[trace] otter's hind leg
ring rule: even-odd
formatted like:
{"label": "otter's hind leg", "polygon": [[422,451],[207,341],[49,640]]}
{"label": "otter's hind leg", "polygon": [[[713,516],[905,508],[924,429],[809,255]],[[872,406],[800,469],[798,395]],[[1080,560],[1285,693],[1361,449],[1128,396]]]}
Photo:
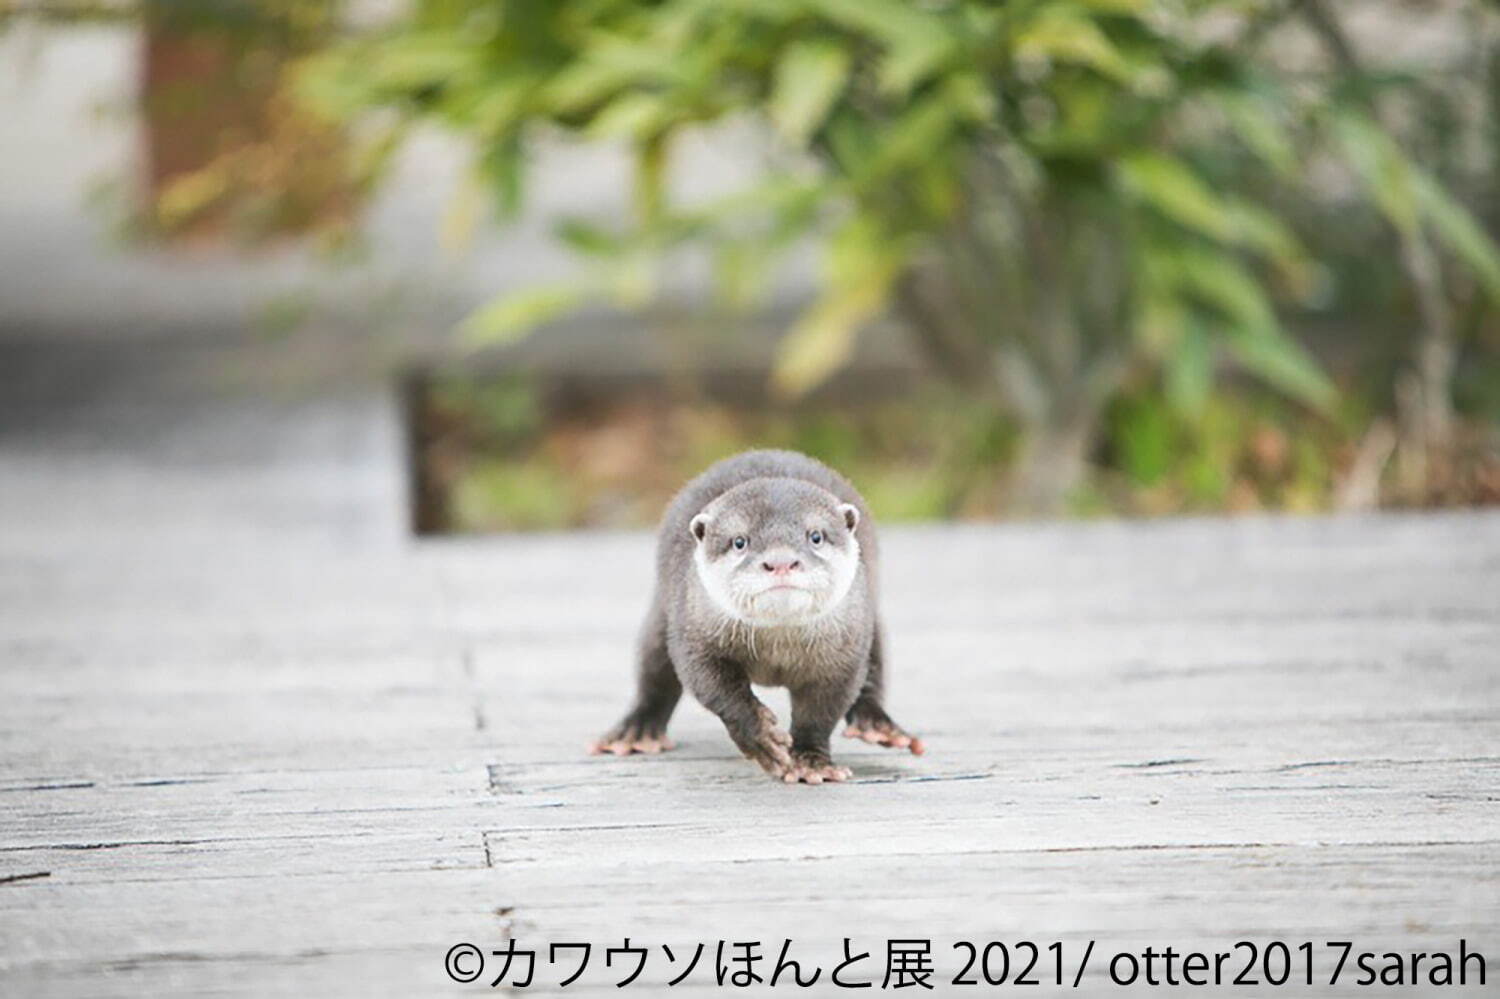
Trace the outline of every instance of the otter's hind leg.
{"label": "otter's hind leg", "polygon": [[609,752],[625,756],[635,752],[653,754],[672,749],[676,745],[665,735],[668,723],[683,690],[667,649],[665,615],[658,598],[654,600],[642,630],[639,646],[636,697],[631,708],[619,723],[587,748],[594,754]]}
{"label": "otter's hind leg", "polygon": [[883,707],[883,657],[881,632],[877,629],[871,649],[865,681],[857,698],[846,714],[847,726],[842,734],[847,738],[854,738],[891,748],[907,749],[916,756],[925,753],[925,745],[922,739],[908,733],[892,720]]}

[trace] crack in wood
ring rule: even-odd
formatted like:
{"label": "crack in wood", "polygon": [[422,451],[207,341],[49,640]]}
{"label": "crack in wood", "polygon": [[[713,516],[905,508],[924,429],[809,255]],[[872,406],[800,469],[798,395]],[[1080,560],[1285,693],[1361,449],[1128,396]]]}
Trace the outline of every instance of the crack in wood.
{"label": "crack in wood", "polygon": [[41,850],[87,851],[120,849],[137,846],[184,846],[215,842],[231,842],[235,839],[218,840],[208,839],[170,839],[166,840],[151,840],[104,842],[39,844],[27,846],[0,846],[0,852],[23,852]]}
{"label": "crack in wood", "polygon": [[108,962],[102,966],[112,971],[131,971],[162,964],[242,961],[251,962],[271,962],[280,963],[289,960],[301,960],[328,957],[332,952],[321,949],[306,949],[287,953],[273,952],[204,952],[190,951],[174,952],[168,951],[144,953],[126,959]]}
{"label": "crack in wood", "polygon": [[0,875],[0,884],[6,884],[31,880],[46,878],[51,876],[52,871],[38,871],[12,875]]}
{"label": "crack in wood", "polygon": [[90,788],[97,786],[92,782],[71,782],[69,783],[46,783],[15,787],[8,787],[0,788],[0,793],[12,792],[43,791]]}
{"label": "crack in wood", "polygon": [[485,834],[500,836],[560,832],[611,832],[635,830],[684,829],[701,829],[706,827],[699,823],[639,822],[626,822],[622,823],[540,826],[500,827],[487,830]]}
{"label": "crack in wood", "polygon": [[[381,838],[388,834],[381,829],[357,830],[331,832],[318,832],[314,831],[272,834],[257,836],[235,836],[180,839],[156,839],[90,842],[48,843],[0,846],[0,854],[53,850],[75,851],[109,850],[146,846],[186,846],[293,841],[321,841],[334,840],[345,841]],[[419,807],[373,811],[422,811]],[[339,814],[339,812],[288,813],[291,814]],[[343,810],[357,813],[363,810]]]}
{"label": "crack in wood", "polygon": [[1500,795],[1490,794],[1472,794],[1450,793],[1431,792],[1424,794],[1424,797],[1432,800],[1447,801],[1484,801],[1489,802],[1500,801]]}
{"label": "crack in wood", "polygon": [[1319,792],[1333,790],[1364,790],[1375,791],[1382,790],[1381,785],[1367,784],[1324,784],[1308,785],[1286,784],[1267,784],[1263,785],[1227,785],[1221,789],[1228,792],[1251,791],[1298,793]]}
{"label": "crack in wood", "polygon": [[1289,764],[1274,768],[1278,772],[1292,771],[1315,768],[1350,766],[1426,766],[1437,764],[1464,763],[1500,763],[1500,757],[1490,756],[1407,759],[1385,758],[1350,759],[1318,760]]}
{"label": "crack in wood", "polygon": [[[978,852],[1032,853],[1081,853],[1104,852],[1229,850],[1256,849],[1281,849],[1304,848],[1309,844],[1293,841],[1250,841],[1244,842],[1162,843],[1060,847],[1045,847],[1027,850],[983,851]],[[1412,848],[1485,846],[1500,841],[1474,840],[1417,840],[1413,841],[1332,841],[1318,845],[1346,848]]]}
{"label": "crack in wood", "polygon": [[893,784],[908,784],[986,780],[994,776],[993,772],[983,771],[955,774],[906,774],[854,779],[846,782],[851,785]]}
{"label": "crack in wood", "polygon": [[[1395,849],[1485,847],[1500,846],[1500,840],[1409,840],[1329,841],[1312,844],[1299,841],[1239,841],[1172,843],[1101,844],[1066,846],[1044,846],[991,849],[962,849],[943,851],[947,857],[1012,856],[1067,854],[1081,854],[1197,852],[1259,850],[1292,850],[1314,848],[1343,849]],[[888,860],[900,857],[928,857],[932,855],[918,851],[905,851],[870,853],[856,851],[845,853],[800,854],[796,859],[816,861],[853,859],[869,856]],[[773,857],[751,856],[693,859],[690,863],[738,865],[785,862]],[[622,827],[570,827],[544,830],[552,832],[663,828],[642,824]],[[508,857],[507,862],[544,863],[546,858],[531,856]],[[491,857],[491,837],[505,835],[500,831],[488,831],[484,834],[487,860]],[[517,840],[527,833],[543,830],[515,830]],[[680,825],[672,828],[689,829],[690,825]]]}

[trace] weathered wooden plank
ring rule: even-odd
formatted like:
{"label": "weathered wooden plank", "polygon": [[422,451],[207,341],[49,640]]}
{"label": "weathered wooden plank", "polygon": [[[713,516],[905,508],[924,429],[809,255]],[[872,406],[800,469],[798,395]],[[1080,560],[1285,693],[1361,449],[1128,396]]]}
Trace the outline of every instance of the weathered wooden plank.
{"label": "weathered wooden plank", "polygon": [[[871,948],[894,936],[932,938],[947,974],[957,972],[947,945],[953,940],[1064,940],[1080,946],[1091,936],[1113,950],[1148,944],[1225,946],[1226,939],[1288,939],[1286,912],[1297,910],[1296,931],[1316,939],[1355,939],[1361,947],[1450,948],[1475,917],[1497,915],[1493,855],[1467,847],[1373,848],[1354,855],[1339,847],[1218,850],[988,853],[936,857],[914,869],[906,861],[873,878],[869,859],[786,858],[735,864],[683,862],[665,879],[658,864],[569,864],[477,876],[458,871],[393,875],[376,885],[328,876],[282,877],[272,871],[223,883],[148,882],[133,887],[135,906],[109,911],[108,896],[88,884],[50,895],[34,888],[33,906],[67,910],[71,931],[95,942],[89,955],[75,955],[71,935],[29,941],[33,959],[8,969],[23,977],[51,972],[85,986],[84,971],[113,972],[140,983],[159,965],[193,965],[197,983],[217,982],[211,973],[246,974],[260,992],[260,964],[284,964],[301,975],[272,975],[285,986],[320,982],[340,993],[368,987],[433,987],[432,974],[446,946],[463,939],[499,942],[507,932],[526,948],[557,941],[591,941],[599,951],[628,937],[654,947],[721,940],[795,941],[798,953],[818,959],[836,958],[843,935]],[[327,969],[362,955],[385,969],[386,979],[328,980]],[[461,909],[495,900],[489,921],[465,922]],[[222,946],[228,922],[243,927],[238,950]],[[192,923],[171,914],[212,904],[216,909]],[[298,947],[289,920],[322,944]],[[386,948],[401,951],[403,964],[384,965]],[[317,904],[333,892],[341,899],[336,908]],[[1400,933],[1391,933],[1391,915],[1400,917]],[[1210,910],[1212,928],[1196,928]],[[428,908],[440,899],[454,907]]]}

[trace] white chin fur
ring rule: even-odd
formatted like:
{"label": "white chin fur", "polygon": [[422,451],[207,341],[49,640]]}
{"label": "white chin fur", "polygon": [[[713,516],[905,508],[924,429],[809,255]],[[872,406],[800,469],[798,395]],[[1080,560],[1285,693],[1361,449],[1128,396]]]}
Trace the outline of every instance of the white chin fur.
{"label": "white chin fur", "polygon": [[751,612],[750,619],[757,622],[765,621],[769,623],[792,622],[816,617],[818,609],[815,594],[804,590],[782,588],[764,591],[751,597],[749,601]]}

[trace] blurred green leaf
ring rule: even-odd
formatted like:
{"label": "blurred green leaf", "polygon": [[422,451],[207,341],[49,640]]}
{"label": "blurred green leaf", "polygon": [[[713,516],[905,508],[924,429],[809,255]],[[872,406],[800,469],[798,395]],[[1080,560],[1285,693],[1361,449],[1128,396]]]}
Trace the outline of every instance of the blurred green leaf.
{"label": "blurred green leaf", "polygon": [[1152,151],[1125,157],[1117,167],[1128,190],[1161,213],[1181,225],[1223,243],[1245,247],[1275,260],[1290,271],[1305,262],[1305,252],[1290,228],[1271,212],[1242,199],[1215,195],[1191,168],[1173,158]]}
{"label": "blurred green leaf", "polygon": [[642,224],[650,226],[659,223],[664,211],[667,161],[667,140],[664,133],[657,132],[644,136],[636,145],[634,202],[637,215]]}
{"label": "blurred green leaf", "polygon": [[1128,81],[1132,75],[1132,67],[1096,23],[1077,9],[1065,4],[1049,4],[1036,7],[1037,16],[1017,34],[1015,41],[1015,50],[1018,58],[1075,63],[1089,67],[1105,75],[1121,81]]}
{"label": "blurred green leaf", "polygon": [[[480,70],[479,53],[461,36],[445,30],[406,34],[398,44],[382,46],[377,57],[360,60],[358,66],[347,64],[331,67],[345,73],[357,69],[361,78],[359,86],[385,92],[396,92],[442,87],[474,77]],[[345,86],[354,85],[347,75],[341,82]]]}
{"label": "blurred green leaf", "polygon": [[1271,107],[1259,97],[1243,94],[1224,94],[1216,96],[1231,126],[1242,142],[1280,176],[1291,176],[1297,165],[1296,153],[1291,138]]}
{"label": "blurred green leaf", "polygon": [[1232,242],[1258,252],[1283,264],[1298,262],[1305,260],[1305,251],[1290,227],[1274,214],[1252,203],[1230,198],[1226,203],[1226,212]]}
{"label": "blurred green leaf", "polygon": [[1142,486],[1151,486],[1160,481],[1169,471],[1176,445],[1172,425],[1165,407],[1161,405],[1158,398],[1149,397],[1132,400],[1123,407],[1117,430],[1117,438],[1122,466],[1133,481]]}
{"label": "blurred green leaf", "polygon": [[1469,268],[1493,302],[1500,304],[1500,250],[1493,239],[1483,230],[1470,213],[1430,177],[1419,173],[1414,179],[1415,189],[1422,213],[1442,243]]}
{"label": "blurred green leaf", "polygon": [[630,82],[633,74],[621,66],[586,60],[562,68],[546,85],[543,95],[549,107],[558,112],[571,112],[580,111],[601,103],[616,94]]}
{"label": "blurred green leaf", "polygon": [[605,139],[618,138],[639,140],[657,134],[668,121],[671,111],[666,99],[653,94],[632,91],[623,93],[614,99],[594,117],[588,128],[589,137]]}
{"label": "blurred green leaf", "polygon": [[617,235],[585,219],[577,217],[568,217],[560,220],[554,228],[555,235],[564,243],[579,253],[599,257],[615,257],[625,251],[625,242]]}
{"label": "blurred green leaf", "polygon": [[879,314],[884,308],[901,264],[900,249],[881,231],[866,220],[857,219],[844,226],[831,243],[826,264],[828,289],[798,320],[778,346],[772,373],[772,387],[784,396],[800,396],[823,381],[843,364],[851,352],[858,326]]}
{"label": "blurred green leaf", "polygon": [[513,134],[530,109],[530,105],[538,87],[538,82],[533,76],[523,75],[486,84],[477,95],[468,116],[472,121],[474,130],[492,141],[501,141]]}
{"label": "blurred green leaf", "polygon": [[1134,15],[1147,12],[1152,0],[1080,0],[1082,6],[1105,14],[1127,14]]}
{"label": "blurred green leaf", "polygon": [[1344,111],[1334,117],[1334,130],[1349,161],[1374,197],[1377,204],[1393,225],[1403,232],[1414,232],[1418,224],[1418,208],[1412,167],[1388,134],[1366,116],[1358,112]]}
{"label": "blurred green leaf", "polygon": [[1189,417],[1195,417],[1202,412],[1210,397],[1213,377],[1213,357],[1211,339],[1199,323],[1191,323],[1166,359],[1166,396],[1170,404],[1179,412]]}
{"label": "blurred green leaf", "polygon": [[1234,236],[1234,228],[1225,205],[1215,197],[1191,170],[1175,158],[1152,151],[1145,151],[1123,158],[1117,167],[1128,190],[1170,218],[1186,227],[1226,242]]}
{"label": "blurred green leaf", "polygon": [[491,179],[502,219],[513,220],[520,211],[523,193],[525,163],[519,133],[510,133],[491,142],[481,161],[481,170]]}
{"label": "blurred green leaf", "polygon": [[845,363],[851,353],[858,326],[878,314],[885,304],[888,282],[873,274],[863,281],[846,287],[837,287],[826,293],[798,319],[778,346],[772,377],[773,389],[785,396],[799,396],[820,384]]}
{"label": "blurred green leaf", "polygon": [[948,36],[939,17],[917,5],[897,0],[803,0],[803,7],[816,11],[833,22],[864,33],[890,46],[900,45],[914,38],[924,39],[924,44],[935,44],[936,40]]}
{"label": "blurred green leaf", "polygon": [[983,115],[987,105],[987,95],[974,92],[972,78],[960,76],[952,80],[943,88],[913,102],[883,130],[882,140],[872,155],[864,156],[852,150],[849,155],[862,160],[851,169],[855,183],[868,188],[885,181],[891,174],[906,171],[921,171],[942,155],[944,145],[961,126],[964,120]]}
{"label": "blurred green leaf", "polygon": [[879,76],[881,87],[887,93],[905,96],[935,73],[938,68],[955,50],[954,41],[946,35],[918,33],[892,45],[889,53],[881,65]]}
{"label": "blurred green leaf", "polygon": [[1227,346],[1240,363],[1275,387],[1320,412],[1330,412],[1336,396],[1334,387],[1315,359],[1299,344],[1278,326],[1266,328],[1243,326],[1231,323],[1224,330]]}
{"label": "blurred green leaf", "polygon": [[942,19],[933,13],[901,0],[806,0],[807,5],[834,23],[865,34],[880,42],[887,52],[880,72],[881,86],[889,92],[905,96],[953,50],[955,40]]}
{"label": "blurred green leaf", "polygon": [[1183,251],[1158,255],[1159,278],[1166,278],[1192,297],[1215,310],[1225,321],[1216,326],[1240,363],[1281,390],[1318,410],[1327,410],[1335,396],[1334,387],[1312,356],[1281,328],[1271,304],[1259,282],[1239,264],[1223,254]]}
{"label": "blurred green leaf", "polygon": [[778,63],[768,110],[769,116],[781,133],[796,145],[803,146],[824,121],[830,109],[844,87],[850,70],[850,55],[843,47],[832,41],[794,43],[788,48]]}
{"label": "blurred green leaf", "polygon": [[649,42],[597,30],[589,35],[589,40],[581,50],[579,60],[561,69],[546,90],[546,96],[556,109],[562,111],[579,111],[598,104],[633,85],[650,84],[665,86],[683,83],[682,61],[662,58],[662,52]]}
{"label": "blurred green leaf", "polygon": [[474,312],[461,323],[460,331],[466,344],[473,347],[503,345],[523,338],[543,324],[577,308],[589,297],[587,289],[579,284],[555,284],[535,287],[502,297]]}

